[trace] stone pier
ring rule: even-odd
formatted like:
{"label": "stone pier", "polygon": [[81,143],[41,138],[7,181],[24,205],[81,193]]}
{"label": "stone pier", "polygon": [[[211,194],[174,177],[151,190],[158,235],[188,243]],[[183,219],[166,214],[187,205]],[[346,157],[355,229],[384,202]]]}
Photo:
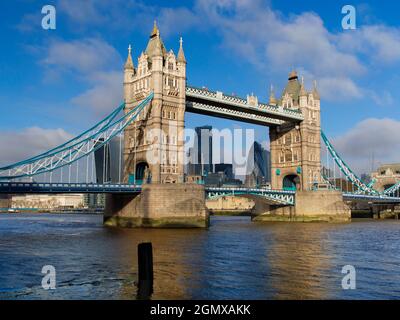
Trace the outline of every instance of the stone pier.
{"label": "stone pier", "polygon": [[253,216],[253,221],[288,221],[311,222],[347,222],[351,220],[351,210],[344,202],[341,192],[326,190],[320,190],[318,191],[297,191],[296,194],[295,206],[288,206],[284,207],[275,205],[265,204],[261,204],[261,199],[256,204]]}
{"label": "stone pier", "polygon": [[208,211],[205,205],[205,195],[204,186],[195,184],[146,184],[142,186],[142,191],[139,195],[117,194],[107,195],[104,217],[104,225],[108,226],[131,227],[149,227],[172,228],[206,228],[209,224],[209,216]]}

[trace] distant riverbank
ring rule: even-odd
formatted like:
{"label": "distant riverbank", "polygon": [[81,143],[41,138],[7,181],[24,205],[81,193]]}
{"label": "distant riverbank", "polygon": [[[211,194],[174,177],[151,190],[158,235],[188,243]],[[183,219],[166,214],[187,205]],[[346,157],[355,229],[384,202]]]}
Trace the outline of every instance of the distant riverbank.
{"label": "distant riverbank", "polygon": [[70,210],[47,210],[32,208],[3,208],[1,209],[0,210],[0,214],[103,214],[103,210],[82,209]]}

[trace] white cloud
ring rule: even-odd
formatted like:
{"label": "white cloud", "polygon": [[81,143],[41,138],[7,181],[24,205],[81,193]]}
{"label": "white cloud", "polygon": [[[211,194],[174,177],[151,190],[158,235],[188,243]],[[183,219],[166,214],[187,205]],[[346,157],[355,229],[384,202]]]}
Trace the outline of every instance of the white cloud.
{"label": "white cloud", "polygon": [[185,8],[165,8],[161,9],[157,18],[159,22],[160,28],[164,36],[174,35],[181,34],[190,29],[194,27],[198,28],[202,28],[202,22],[201,17],[197,15],[189,9]]}
{"label": "white cloud", "polygon": [[70,17],[75,23],[84,24],[100,24],[106,22],[106,15],[103,15],[98,6],[104,6],[104,1],[98,0],[87,0],[83,1],[77,0],[59,0],[57,5],[58,11],[63,13]]}
{"label": "white cloud", "polygon": [[152,26],[153,20],[157,20],[162,30],[164,36],[177,35],[193,27],[201,27],[201,19],[196,13],[189,9],[184,7],[168,8],[170,7],[160,7],[140,1],[132,0],[115,0],[111,1],[107,0],[87,0],[83,2],[80,0],[59,0],[59,5],[60,11],[67,16],[77,30],[87,29],[93,26],[98,26],[107,25],[109,30],[115,30],[119,32],[130,32],[133,30],[139,30],[145,33],[150,32]]}
{"label": "white cloud", "polygon": [[98,78],[94,82],[96,84],[86,91],[72,99],[72,102],[77,105],[84,107],[91,107],[95,111],[101,116],[109,112],[116,107],[122,100],[123,91],[122,86],[122,72],[109,72],[102,74],[97,74]]}
{"label": "white cloud", "polygon": [[11,164],[28,158],[37,155],[61,144],[72,138],[72,135],[62,129],[45,129],[37,127],[30,127],[18,132],[10,131],[1,131],[0,134],[1,138],[0,143],[0,150],[1,154],[0,163],[2,166]]}
{"label": "white cloud", "polygon": [[90,108],[96,113],[96,117],[102,116],[109,112],[118,106],[122,100],[122,90],[123,76],[122,72],[123,60],[115,48],[103,40],[98,38],[88,38],[84,39],[69,41],[59,40],[51,42],[44,57],[41,62],[46,67],[47,77],[56,78],[60,78],[64,74],[70,74],[84,83],[86,88],[82,93],[71,99],[71,102],[83,108]]}
{"label": "white cloud", "polygon": [[375,168],[378,163],[400,162],[400,140],[398,139],[400,130],[400,121],[387,118],[380,119],[374,118],[370,118],[360,122],[354,127],[345,133],[333,139],[332,143],[342,157],[344,161],[348,163],[350,167],[358,172],[364,172],[370,170],[371,166],[371,159],[374,155],[375,163]]}
{"label": "white cloud", "polygon": [[347,32],[339,34],[337,40],[338,45],[344,50],[346,50],[355,54],[364,54],[371,62],[379,64],[379,65],[396,63],[400,62],[400,29],[383,25],[366,25],[351,32]]}
{"label": "white cloud", "polygon": [[[157,19],[164,36],[177,35],[190,29],[207,30],[218,33],[222,38],[221,46],[239,55],[263,71],[279,74],[286,73],[293,67],[303,70],[306,74],[318,79],[321,85],[321,94],[323,99],[336,100],[356,99],[362,97],[365,89],[360,87],[359,80],[369,72],[370,65],[374,63],[393,63],[400,62],[400,29],[379,24],[363,25],[356,30],[337,32],[330,32],[325,26],[320,16],[313,12],[286,15],[281,12],[272,9],[269,1],[255,0],[196,0],[192,8],[158,6],[135,0],[126,1],[88,0],[83,3],[79,0],[59,0],[57,5],[60,13],[68,17],[68,21],[72,23],[75,30],[87,29],[106,25],[108,30],[119,32],[129,32],[136,30],[149,33],[153,19]],[[91,60],[92,52],[97,46],[104,50],[105,62],[115,54],[111,48],[107,48],[103,43],[92,43],[93,39],[84,43],[71,43],[56,49],[48,62],[59,61],[59,51],[66,50],[65,55],[73,55],[74,50],[81,51],[77,56],[76,67],[90,68],[97,63],[98,58]],[[366,5],[360,5],[360,12],[366,11]],[[369,92],[370,97],[375,100],[374,93]]]}
{"label": "white cloud", "polygon": [[371,98],[372,98],[376,105],[384,107],[393,105],[395,100],[394,99],[391,93],[386,90],[385,89],[382,93],[370,92]]}
{"label": "white cloud", "polygon": [[[330,101],[357,99],[367,95],[373,99],[377,94],[360,86],[361,79],[365,78],[372,69],[371,65],[378,65],[391,64],[400,62],[400,29],[381,25],[365,25],[353,31],[330,32],[324,25],[322,19],[314,12],[304,12],[299,14],[285,15],[278,11],[271,9],[270,5],[260,0],[256,1],[242,0],[198,0],[194,9],[197,14],[209,21],[209,25],[222,35],[223,41],[221,47],[226,47],[265,72],[280,74],[285,73],[292,67],[300,69],[307,75],[319,80],[322,98]],[[385,95],[386,102],[391,101],[391,95],[389,91]]]}
{"label": "white cloud", "polygon": [[302,69],[305,73],[319,79],[321,86],[321,95],[326,99],[337,99],[360,98],[362,90],[355,81],[354,78],[365,73],[367,70],[357,56],[342,49],[337,45],[334,35],[326,29],[320,17],[315,13],[307,12],[297,15],[293,15],[288,18],[270,8],[260,1],[224,1],[198,0],[197,9],[210,19],[213,26],[220,31],[223,37],[224,45],[230,48],[247,60],[263,70],[271,72],[286,72],[293,67]]}
{"label": "white cloud", "polygon": [[352,79],[345,77],[319,77],[318,85],[321,96],[327,99],[332,101],[339,100],[343,100],[357,98],[361,98],[363,90],[357,86]]}
{"label": "white cloud", "polygon": [[92,38],[88,38],[86,39],[76,40],[68,42],[68,41],[59,40],[51,42],[48,48],[46,56],[42,61],[43,64],[57,69],[74,71],[85,76],[89,75],[100,70],[109,70],[117,67],[121,68],[122,61],[118,52],[109,44],[102,39]]}

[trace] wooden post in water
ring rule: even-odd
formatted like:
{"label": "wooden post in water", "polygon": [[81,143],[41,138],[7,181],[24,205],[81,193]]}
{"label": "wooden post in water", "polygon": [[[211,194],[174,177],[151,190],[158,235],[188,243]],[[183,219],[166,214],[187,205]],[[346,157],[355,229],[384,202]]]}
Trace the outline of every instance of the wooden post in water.
{"label": "wooden post in water", "polygon": [[149,299],[153,291],[153,262],[152,243],[149,242],[145,243],[140,243],[138,246],[138,294],[137,292],[138,299]]}

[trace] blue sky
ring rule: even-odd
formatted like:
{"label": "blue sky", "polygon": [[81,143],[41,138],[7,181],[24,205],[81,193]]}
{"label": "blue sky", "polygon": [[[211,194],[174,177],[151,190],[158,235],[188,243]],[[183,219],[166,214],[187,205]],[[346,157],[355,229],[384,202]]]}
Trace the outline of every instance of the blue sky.
{"label": "blue sky", "polygon": [[[289,72],[294,66],[303,77],[309,89],[313,80],[317,80],[321,94],[322,127],[346,160],[359,171],[366,171],[370,166],[372,152],[377,163],[400,162],[400,117],[399,98],[400,34],[399,17],[400,5],[394,1],[305,1],[285,0],[275,1],[221,0],[174,1],[98,0],[94,1],[62,0],[54,1],[17,0],[0,2],[2,17],[0,24],[1,49],[0,70],[0,151],[2,155],[0,163],[5,164],[45,150],[84,130],[118,105],[122,98],[122,67],[126,57],[128,44],[132,43],[134,61],[145,47],[155,18],[158,22],[166,48],[177,52],[180,35],[184,40],[184,49],[188,64],[187,76],[190,84],[244,96],[253,92],[263,101],[267,100],[269,86],[273,84],[278,95],[284,87]],[[255,128],[257,141],[268,141],[267,128],[188,114],[186,123],[187,127],[210,124],[218,128],[233,127]],[[53,4],[57,10],[57,30],[42,30],[41,25],[41,7],[47,4]],[[341,7],[346,4],[353,4],[357,10],[357,30],[343,30],[341,26]]]}

